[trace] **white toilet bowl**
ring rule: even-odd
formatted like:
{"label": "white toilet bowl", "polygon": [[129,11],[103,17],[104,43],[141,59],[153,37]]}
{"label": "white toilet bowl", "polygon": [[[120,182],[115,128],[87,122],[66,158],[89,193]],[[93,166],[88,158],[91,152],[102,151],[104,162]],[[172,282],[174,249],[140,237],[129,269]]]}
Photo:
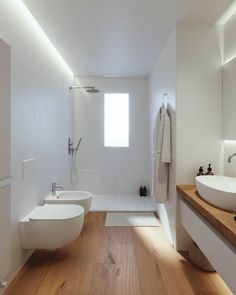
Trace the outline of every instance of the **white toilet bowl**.
{"label": "white toilet bowl", "polygon": [[45,202],[49,204],[75,204],[79,205],[83,207],[85,211],[85,214],[87,214],[90,208],[92,200],[92,195],[90,192],[84,191],[57,191],[55,196],[50,195],[49,197],[45,199]]}
{"label": "white toilet bowl", "polygon": [[24,249],[42,249],[53,250],[65,246],[77,238],[80,233],[81,232],[84,220],[84,208],[78,205],[45,204],[45,205],[36,207],[34,210],[20,221],[20,229],[22,245]]}

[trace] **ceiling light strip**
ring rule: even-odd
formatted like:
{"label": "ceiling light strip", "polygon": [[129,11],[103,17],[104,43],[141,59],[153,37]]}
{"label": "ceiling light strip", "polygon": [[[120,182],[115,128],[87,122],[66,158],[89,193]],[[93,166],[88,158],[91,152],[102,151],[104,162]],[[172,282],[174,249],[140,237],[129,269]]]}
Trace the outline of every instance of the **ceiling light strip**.
{"label": "ceiling light strip", "polygon": [[69,75],[73,76],[73,72],[72,71],[65,61],[52,42],[48,37],[41,27],[40,25],[32,14],[29,10],[25,3],[21,0],[10,0],[15,3],[14,4],[14,5],[21,14],[24,15],[25,19],[29,22],[31,27],[43,41],[54,56],[58,61],[64,68]]}
{"label": "ceiling light strip", "polygon": [[218,25],[223,25],[227,23],[231,17],[235,14],[236,10],[236,1],[234,1],[226,10],[223,14],[219,19],[217,22]]}

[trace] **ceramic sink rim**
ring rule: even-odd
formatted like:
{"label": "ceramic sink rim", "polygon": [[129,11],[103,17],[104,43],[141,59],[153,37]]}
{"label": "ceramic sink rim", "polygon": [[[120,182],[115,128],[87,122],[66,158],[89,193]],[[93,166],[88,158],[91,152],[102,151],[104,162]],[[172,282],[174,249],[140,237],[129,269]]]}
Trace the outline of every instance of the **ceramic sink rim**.
{"label": "ceramic sink rim", "polygon": [[236,209],[236,178],[224,176],[217,175],[211,176],[197,176],[195,179],[197,189],[200,196],[206,201],[212,205],[224,210],[232,211],[232,210]]}

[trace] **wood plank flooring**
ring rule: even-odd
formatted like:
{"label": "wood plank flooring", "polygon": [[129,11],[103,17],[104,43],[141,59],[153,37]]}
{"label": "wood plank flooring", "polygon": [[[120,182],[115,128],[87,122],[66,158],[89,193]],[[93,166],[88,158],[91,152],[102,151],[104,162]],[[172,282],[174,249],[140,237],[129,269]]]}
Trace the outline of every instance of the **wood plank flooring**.
{"label": "wood plank flooring", "polygon": [[82,232],[76,241],[64,248],[52,252],[44,251],[35,251],[29,260],[3,295],[153,295],[190,295],[194,294],[201,295],[233,295],[219,276],[215,273],[206,273],[196,268],[170,245],[161,227],[155,228],[116,228],[104,227],[105,219],[105,213],[88,213]]}

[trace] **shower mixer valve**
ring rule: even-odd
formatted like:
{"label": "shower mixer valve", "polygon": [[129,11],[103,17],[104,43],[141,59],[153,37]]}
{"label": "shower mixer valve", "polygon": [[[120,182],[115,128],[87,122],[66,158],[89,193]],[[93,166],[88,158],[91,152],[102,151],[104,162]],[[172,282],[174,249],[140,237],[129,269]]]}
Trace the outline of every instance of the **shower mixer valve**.
{"label": "shower mixer valve", "polygon": [[68,153],[69,155],[73,153],[73,143],[70,137],[68,139]]}
{"label": "shower mixer valve", "polygon": [[71,153],[73,156],[74,152],[76,154],[79,148],[80,144],[82,140],[81,136],[76,147],[74,147],[74,144],[71,138],[69,136],[68,141],[68,152],[69,156]]}
{"label": "shower mixer valve", "polygon": [[80,144],[82,140],[81,136],[76,147],[74,147],[74,144],[70,137],[68,139],[68,154],[71,155],[72,155],[72,161],[71,166],[72,164],[71,175],[71,183],[74,188],[78,185],[78,173],[76,165],[77,154]]}

